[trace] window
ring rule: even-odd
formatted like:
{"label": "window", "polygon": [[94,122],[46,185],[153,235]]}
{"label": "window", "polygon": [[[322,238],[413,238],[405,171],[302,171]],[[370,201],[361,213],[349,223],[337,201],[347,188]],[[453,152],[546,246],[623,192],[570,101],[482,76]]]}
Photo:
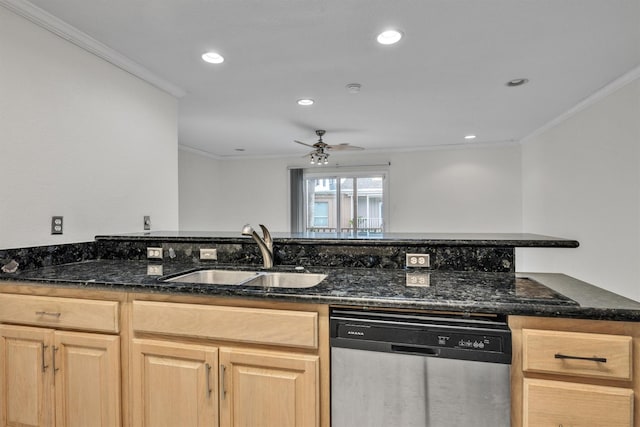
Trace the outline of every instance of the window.
{"label": "window", "polygon": [[[314,171],[307,171],[298,178],[302,181],[302,185],[296,185],[300,194],[296,197],[293,193],[294,187],[292,177],[292,215],[302,216],[302,218],[292,218],[292,231],[340,233],[355,232],[382,233],[385,227],[385,200],[386,172],[352,172],[348,173],[332,172],[318,172]],[[303,205],[301,209],[293,206],[294,203]]]}
{"label": "window", "polygon": [[329,202],[321,202],[315,201],[313,209],[313,227],[329,227]]}

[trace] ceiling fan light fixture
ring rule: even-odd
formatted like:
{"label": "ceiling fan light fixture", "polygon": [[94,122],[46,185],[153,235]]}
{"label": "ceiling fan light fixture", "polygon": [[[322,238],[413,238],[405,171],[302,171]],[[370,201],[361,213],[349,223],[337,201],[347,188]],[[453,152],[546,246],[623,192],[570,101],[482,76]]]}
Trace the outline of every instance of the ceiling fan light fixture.
{"label": "ceiling fan light fixture", "polygon": [[220,64],[224,61],[224,57],[218,53],[216,52],[211,51],[203,54],[202,55],[202,59],[206,62],[214,64]]}
{"label": "ceiling fan light fixture", "polygon": [[308,98],[302,98],[304,99],[299,99],[297,100],[297,104],[301,106],[310,106],[314,104],[316,102],[312,99]]}
{"label": "ceiling fan light fixture", "polygon": [[319,166],[323,165],[327,165],[328,163],[329,154],[324,152],[325,151],[317,150],[309,154],[310,164],[314,165],[316,164]]}
{"label": "ceiling fan light fixture", "polygon": [[386,45],[391,45],[396,43],[400,41],[403,37],[403,33],[398,30],[393,29],[391,30],[387,30],[382,32],[378,35],[376,39],[379,44]]}

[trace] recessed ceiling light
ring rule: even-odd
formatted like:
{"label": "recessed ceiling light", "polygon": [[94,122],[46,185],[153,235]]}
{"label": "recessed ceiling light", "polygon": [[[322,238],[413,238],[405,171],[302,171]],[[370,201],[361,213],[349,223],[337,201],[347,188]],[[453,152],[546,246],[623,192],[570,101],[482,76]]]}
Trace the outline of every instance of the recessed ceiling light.
{"label": "recessed ceiling light", "polygon": [[468,140],[472,140],[476,138],[476,135],[467,135],[463,137],[465,138],[464,139]]}
{"label": "recessed ceiling light", "polygon": [[523,85],[529,82],[530,81],[526,78],[516,78],[518,79],[513,79],[507,82],[506,85],[506,86],[511,87],[515,87]]}
{"label": "recessed ceiling light", "polygon": [[297,101],[298,105],[305,106],[309,106],[314,104],[314,100],[312,99],[306,98],[304,99],[300,99]]}
{"label": "recessed ceiling light", "polygon": [[395,30],[386,30],[378,35],[377,38],[378,43],[385,45],[389,45],[397,43],[403,36],[402,32]]}
{"label": "recessed ceiling light", "polygon": [[348,92],[354,94],[359,93],[361,89],[361,84],[357,83],[350,83],[345,86]]}
{"label": "recessed ceiling light", "polygon": [[215,52],[207,52],[202,55],[202,59],[206,62],[214,64],[219,64],[223,62],[224,62],[224,57],[221,55]]}

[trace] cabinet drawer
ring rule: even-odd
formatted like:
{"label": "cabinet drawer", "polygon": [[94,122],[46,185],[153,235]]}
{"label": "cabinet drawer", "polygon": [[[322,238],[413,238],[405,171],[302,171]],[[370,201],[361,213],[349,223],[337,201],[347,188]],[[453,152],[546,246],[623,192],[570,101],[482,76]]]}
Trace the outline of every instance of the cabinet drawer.
{"label": "cabinet drawer", "polygon": [[159,302],[133,301],[133,329],[138,332],[167,334],[220,340],[308,348],[317,348],[318,340],[317,313],[285,310],[249,308]]}
{"label": "cabinet drawer", "polygon": [[631,380],[632,370],[632,337],[626,336],[527,329],[523,329],[522,335],[523,341],[523,371],[531,372],[551,373],[587,377]]}
{"label": "cabinet drawer", "polygon": [[118,302],[55,297],[47,297],[10,294],[0,294],[0,322],[7,323],[44,326],[58,328],[63,328],[116,333],[119,331],[118,314]]}
{"label": "cabinet drawer", "polygon": [[633,391],[629,389],[581,384],[565,382],[533,379],[525,379],[523,392],[524,403],[523,426],[590,426],[633,427]]}

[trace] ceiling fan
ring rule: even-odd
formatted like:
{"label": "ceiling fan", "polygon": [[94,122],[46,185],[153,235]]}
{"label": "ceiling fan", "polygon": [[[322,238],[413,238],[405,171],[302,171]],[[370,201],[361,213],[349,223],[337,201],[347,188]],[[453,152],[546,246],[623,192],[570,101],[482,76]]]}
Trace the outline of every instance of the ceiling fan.
{"label": "ceiling fan", "polygon": [[329,151],[358,150],[363,150],[363,147],[354,146],[347,143],[344,143],[333,145],[325,143],[322,138],[327,131],[320,129],[314,131],[319,138],[317,142],[311,145],[297,140],[293,141],[297,143],[309,147],[313,149],[308,155],[310,159],[310,163],[319,165],[328,164]]}

